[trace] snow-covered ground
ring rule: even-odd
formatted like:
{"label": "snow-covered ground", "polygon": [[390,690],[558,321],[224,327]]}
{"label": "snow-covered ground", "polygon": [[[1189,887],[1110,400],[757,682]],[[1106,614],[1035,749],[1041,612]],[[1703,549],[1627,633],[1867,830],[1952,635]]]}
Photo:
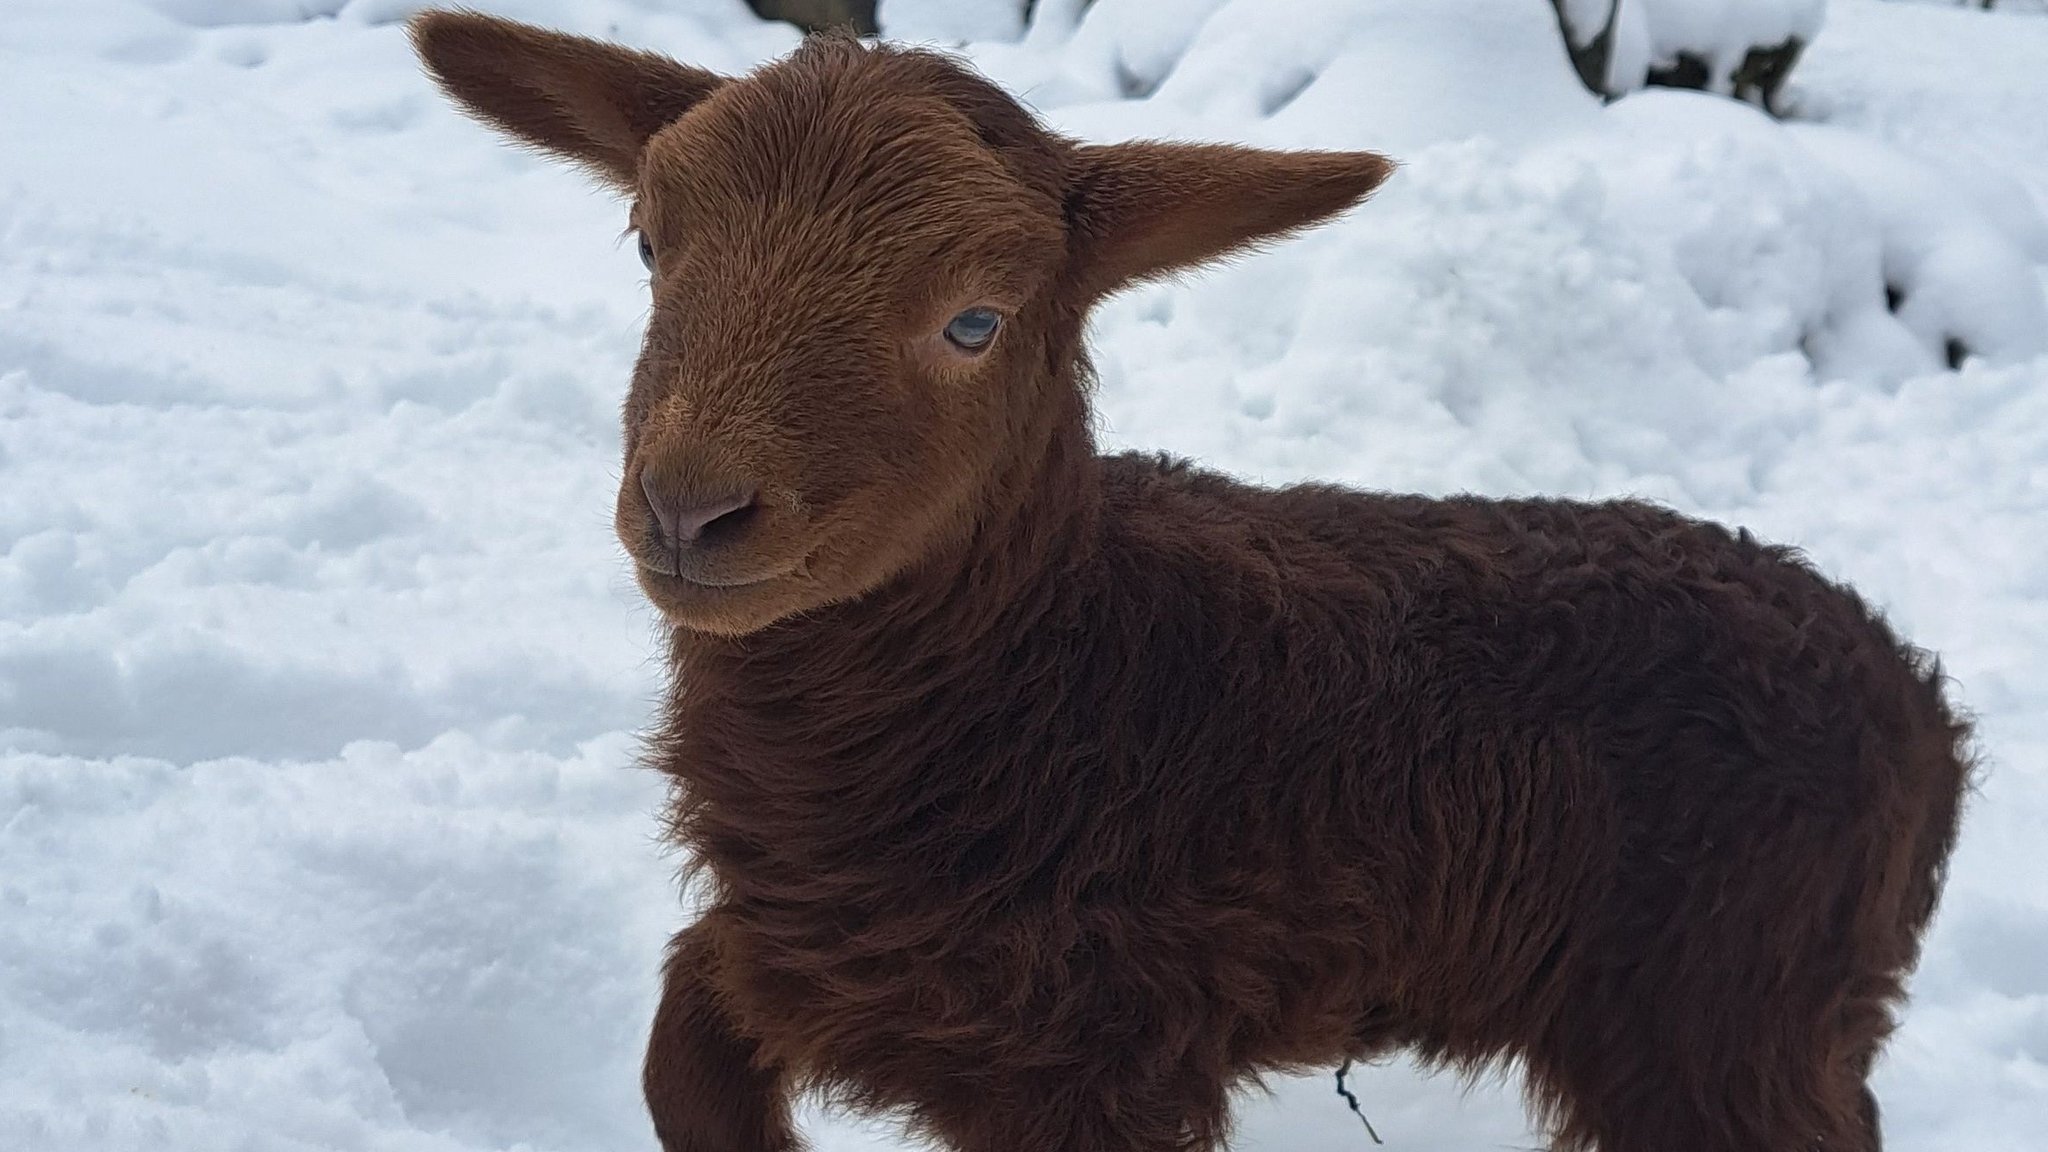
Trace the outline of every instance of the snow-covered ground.
{"label": "snow-covered ground", "polygon": [[[170,1151],[651,1149],[635,1082],[660,942],[681,921],[633,742],[660,681],[653,630],[608,531],[618,405],[645,305],[619,205],[450,113],[416,71],[397,25],[405,0],[7,0],[0,4],[0,1150]],[[1877,1078],[1894,1150],[2021,1152],[2048,1133],[2048,307],[2048,17],[1941,6],[1836,0],[1786,95],[1790,127],[1718,97],[1656,90],[1603,108],[1579,88],[1541,0],[1096,0],[1045,0],[1028,31],[1000,4],[891,0],[883,17],[901,36],[980,37],[968,53],[1068,132],[1387,149],[1407,164],[1381,198],[1331,228],[1235,267],[1113,301],[1097,321],[1105,441],[1168,448],[1271,481],[1312,475],[1401,490],[1649,496],[1801,545],[1944,657],[1979,725],[1988,767],[1904,1026]],[[730,0],[501,0],[483,6],[741,71],[795,43]],[[1473,1089],[1396,1063],[1358,1077],[1365,1107],[1395,1150],[1530,1146],[1511,1076]],[[1245,1101],[1242,1149],[1363,1148],[1364,1134],[1320,1077]],[[824,1152],[897,1145],[887,1127],[812,1116]],[[1816,3],[1719,3],[1776,21]]]}

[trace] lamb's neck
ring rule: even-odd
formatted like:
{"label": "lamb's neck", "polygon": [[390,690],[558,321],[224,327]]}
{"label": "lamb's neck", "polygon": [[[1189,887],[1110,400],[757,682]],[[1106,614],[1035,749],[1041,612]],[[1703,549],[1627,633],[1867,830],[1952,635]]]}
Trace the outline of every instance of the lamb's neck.
{"label": "lamb's neck", "polygon": [[1071,654],[1084,628],[1101,529],[1100,468],[1078,390],[1071,411],[1058,415],[1041,443],[998,478],[980,525],[946,552],[873,593],[734,640],[681,639],[675,652],[677,681],[669,708],[669,769],[711,804],[746,805],[766,818],[800,820],[805,811],[830,804],[835,825],[850,806],[872,805],[868,827],[905,817],[909,806],[950,808],[947,794],[1001,789],[992,775],[1015,769],[1000,758],[968,755],[963,746],[977,735],[997,738],[1046,683],[1054,653]]}

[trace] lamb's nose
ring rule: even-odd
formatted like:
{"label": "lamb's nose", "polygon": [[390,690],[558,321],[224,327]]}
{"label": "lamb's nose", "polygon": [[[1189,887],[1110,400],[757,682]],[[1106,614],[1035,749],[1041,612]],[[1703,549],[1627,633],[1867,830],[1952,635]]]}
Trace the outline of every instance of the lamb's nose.
{"label": "lamb's nose", "polygon": [[643,471],[642,487],[665,543],[678,550],[725,539],[736,533],[750,517],[756,503],[752,493],[708,497],[701,491],[668,490]]}

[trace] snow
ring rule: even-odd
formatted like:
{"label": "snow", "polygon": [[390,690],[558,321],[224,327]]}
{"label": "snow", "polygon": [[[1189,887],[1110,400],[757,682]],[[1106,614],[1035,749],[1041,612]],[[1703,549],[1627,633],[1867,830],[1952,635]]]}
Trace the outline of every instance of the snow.
{"label": "snow", "polygon": [[2048,12],[2048,0],[1896,0],[1894,2],[1995,9],[2001,14],[2025,12]]}
{"label": "snow", "polygon": [[[0,9],[0,705],[0,1149],[586,1150],[653,1146],[635,1095],[660,943],[683,919],[652,815],[660,789],[633,761],[660,679],[656,638],[609,531],[617,410],[646,303],[619,205],[448,111],[415,70],[402,37],[406,0],[8,0]],[[1364,210],[1264,256],[1110,301],[1095,321],[1105,441],[1175,450],[1266,481],[1312,476],[1402,490],[1650,496],[1799,545],[1941,655],[1978,722],[1988,765],[1903,1027],[1876,1077],[1894,1150],[2029,1150],[2048,1121],[2048,883],[2038,844],[2048,807],[2048,133],[2048,18],[1932,5],[1836,0],[1783,100],[1795,124],[1700,92],[1642,91],[1604,108],[1577,85],[1547,6],[1381,0],[1042,0],[1028,29],[991,6],[889,1],[882,17],[900,35],[955,44],[1061,128],[1096,139],[1155,136],[1391,150],[1405,168]],[[733,0],[507,0],[487,7],[738,72],[796,43]],[[1393,1147],[1429,1151],[1533,1144],[1509,1077],[1473,1089],[1396,1063],[1357,1074],[1365,1109]],[[1240,1148],[1283,1152],[1365,1139],[1321,1076],[1245,1100]],[[1686,5],[1730,45],[1819,16],[1817,3]],[[808,1113],[821,1152],[902,1146],[889,1126]]]}
{"label": "snow", "polygon": [[1014,40],[1021,36],[1024,26],[1023,5],[1013,0],[881,0],[877,10],[877,22],[883,36],[956,43],[984,40]]}
{"label": "snow", "polygon": [[1776,46],[1794,37],[1810,45],[1821,31],[1827,0],[1623,0],[1624,6],[1640,6],[1649,32],[1653,57],[1661,62],[1673,59],[1679,52],[1688,52],[1707,60],[1713,77],[1726,78],[1751,48]]}
{"label": "snow", "polygon": [[1606,85],[1609,92],[1628,92],[1643,86],[1652,67],[1670,67],[1682,53],[1706,65],[1709,91],[1728,92],[1732,75],[1752,49],[1774,48],[1794,39],[1811,45],[1823,26],[1827,0],[1562,0],[1564,19],[1575,45],[1590,45],[1613,20]]}

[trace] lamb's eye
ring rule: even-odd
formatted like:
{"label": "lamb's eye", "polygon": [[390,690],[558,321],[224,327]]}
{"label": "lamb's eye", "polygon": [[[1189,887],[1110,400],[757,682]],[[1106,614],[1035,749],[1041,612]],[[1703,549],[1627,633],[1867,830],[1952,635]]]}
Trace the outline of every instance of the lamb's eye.
{"label": "lamb's eye", "polygon": [[636,231],[639,258],[650,273],[656,271],[656,264],[652,242],[644,231]]}
{"label": "lamb's eye", "polygon": [[969,352],[980,352],[990,344],[996,334],[1001,322],[1001,316],[992,309],[976,307],[966,310],[954,317],[945,328],[944,333],[947,340],[961,350]]}

